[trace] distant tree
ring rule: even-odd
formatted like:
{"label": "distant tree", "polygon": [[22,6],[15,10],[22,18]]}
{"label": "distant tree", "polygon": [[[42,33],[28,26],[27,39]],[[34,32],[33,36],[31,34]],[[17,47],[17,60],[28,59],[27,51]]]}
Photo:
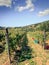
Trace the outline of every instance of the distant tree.
{"label": "distant tree", "polygon": [[42,23],[41,23],[38,28],[38,29],[44,31],[42,30],[49,31],[49,22],[47,21]]}

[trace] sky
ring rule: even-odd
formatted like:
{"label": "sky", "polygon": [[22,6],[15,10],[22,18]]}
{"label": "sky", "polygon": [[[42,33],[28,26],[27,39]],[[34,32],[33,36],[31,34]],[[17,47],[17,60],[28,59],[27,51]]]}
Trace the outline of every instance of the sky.
{"label": "sky", "polygon": [[27,25],[39,23],[44,21],[49,20],[49,0],[0,0],[0,26],[9,27],[13,27],[26,26]]}

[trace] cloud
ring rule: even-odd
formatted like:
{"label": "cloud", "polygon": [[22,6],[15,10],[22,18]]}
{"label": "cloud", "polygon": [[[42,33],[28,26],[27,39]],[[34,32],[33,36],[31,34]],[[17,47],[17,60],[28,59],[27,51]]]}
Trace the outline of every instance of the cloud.
{"label": "cloud", "polygon": [[30,9],[29,10],[30,12],[34,10],[34,3],[33,5],[32,0],[26,0],[26,5],[24,6],[19,6],[15,9],[18,9],[19,12],[26,10]]}
{"label": "cloud", "polygon": [[11,4],[12,0],[0,0],[0,6],[12,7],[11,6]]}
{"label": "cloud", "polygon": [[29,10],[30,12],[34,11],[34,8],[32,8]]}
{"label": "cloud", "polygon": [[47,10],[41,11],[37,14],[39,15],[37,16],[44,16],[49,14],[49,9],[45,9]]}

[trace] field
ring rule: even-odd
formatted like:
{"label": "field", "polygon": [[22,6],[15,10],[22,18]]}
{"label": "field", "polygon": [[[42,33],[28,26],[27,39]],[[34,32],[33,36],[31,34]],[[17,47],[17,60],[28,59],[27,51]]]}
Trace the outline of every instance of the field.
{"label": "field", "polygon": [[[16,28],[8,28],[8,35],[5,29],[4,27],[4,29],[0,29],[0,65],[10,65],[10,61],[11,62],[11,65],[49,65],[49,48],[46,49],[45,50],[45,46],[48,46],[49,47],[49,28],[46,26],[45,30],[47,31],[42,30],[44,29],[44,27],[40,28],[38,27],[42,26],[39,24],[39,25],[24,27],[20,28],[22,27]],[[9,59],[10,57],[10,60]]]}
{"label": "field", "polygon": [[[33,32],[27,32],[26,35],[28,40],[27,45],[28,46],[33,50],[31,51],[32,57],[28,59],[28,58],[23,61],[19,62],[18,61],[18,65],[49,65],[49,50],[45,50],[43,46],[42,47],[43,39],[43,32],[41,31],[37,31]],[[5,62],[7,62],[8,55],[7,48],[6,50],[5,48],[4,53],[3,51],[0,55],[0,61],[1,59],[0,64],[3,65],[4,65]],[[39,44],[35,44],[32,39],[33,38],[34,38],[38,40],[39,40]],[[11,36],[13,38],[14,38],[16,33],[15,32],[15,31],[12,30],[12,31],[9,32],[12,32],[13,31],[13,32]],[[49,40],[48,38],[49,36],[48,35],[47,36],[46,40]],[[12,55],[13,52],[11,50],[11,55]],[[46,32],[46,34],[48,34],[49,34],[49,32]],[[47,42],[49,43],[49,41],[46,41]],[[20,36],[22,33],[21,31],[21,33]],[[6,44],[5,47],[6,48]],[[5,40],[5,39],[4,38],[4,40]],[[3,42],[3,41],[2,40],[2,42]],[[14,54],[13,55],[14,57]],[[11,57],[12,57],[13,56],[11,56]],[[14,63],[14,62],[13,61],[13,63]]]}

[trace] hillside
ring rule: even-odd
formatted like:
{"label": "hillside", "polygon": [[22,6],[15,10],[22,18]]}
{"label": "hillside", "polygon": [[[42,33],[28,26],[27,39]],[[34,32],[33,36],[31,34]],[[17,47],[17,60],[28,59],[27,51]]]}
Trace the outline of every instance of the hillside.
{"label": "hillside", "polygon": [[[29,25],[21,27],[8,27],[10,30],[11,28],[20,30],[31,31],[42,30],[46,29],[44,30],[49,31],[49,19],[48,21],[44,21],[40,23],[34,24]],[[0,26],[0,30],[7,28],[5,27],[4,27]]]}
{"label": "hillside", "polygon": [[45,21],[41,23],[34,24],[26,26],[25,26],[21,29],[28,31],[33,31],[40,30],[44,30],[49,31],[49,20],[47,21]]}

